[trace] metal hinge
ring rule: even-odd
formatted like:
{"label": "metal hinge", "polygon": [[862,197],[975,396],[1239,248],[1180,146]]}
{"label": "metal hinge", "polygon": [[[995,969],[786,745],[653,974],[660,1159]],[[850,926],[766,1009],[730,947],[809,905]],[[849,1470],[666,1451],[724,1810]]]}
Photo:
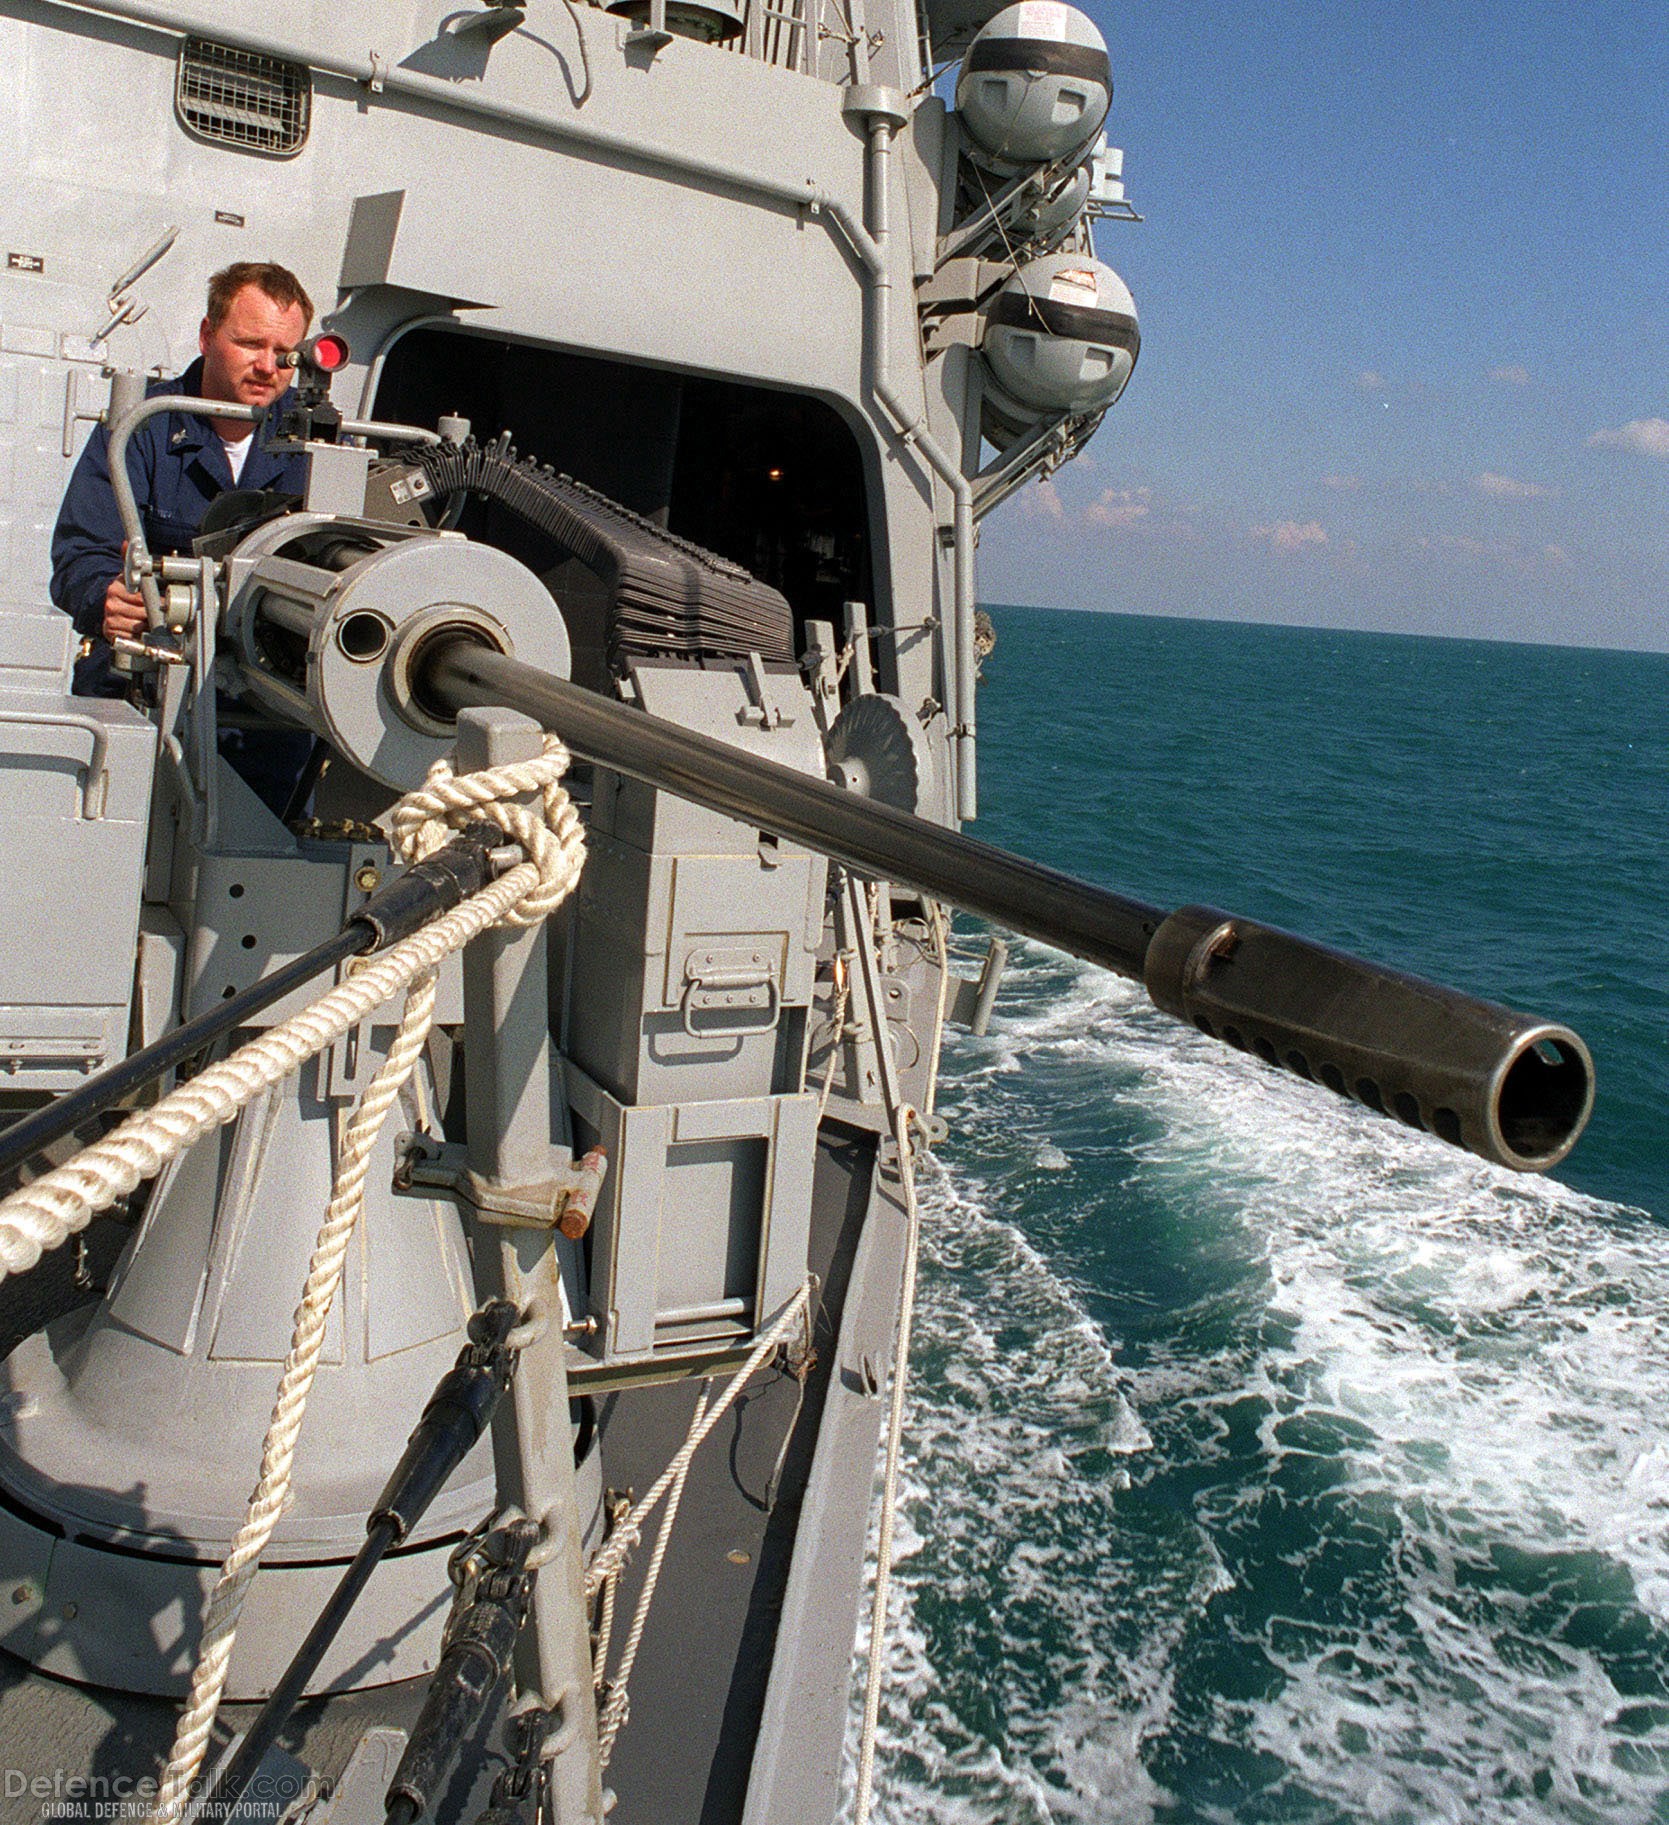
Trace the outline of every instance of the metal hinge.
{"label": "metal hinge", "polygon": [[393,1191],[414,1196],[439,1191],[467,1207],[480,1222],[509,1227],[555,1229],[575,1241],[586,1234],[608,1164],[603,1148],[593,1148],[581,1158],[558,1167],[550,1179],[518,1185],[504,1185],[483,1177],[467,1165],[467,1148],[426,1134],[408,1132],[397,1136]]}

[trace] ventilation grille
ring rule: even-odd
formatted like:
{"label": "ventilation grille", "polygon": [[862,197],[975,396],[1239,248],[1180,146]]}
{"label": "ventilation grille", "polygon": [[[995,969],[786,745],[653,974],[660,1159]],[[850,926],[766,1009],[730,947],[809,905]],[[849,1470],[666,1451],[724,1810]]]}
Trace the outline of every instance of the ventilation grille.
{"label": "ventilation grille", "polygon": [[174,103],[182,124],[198,138],[271,156],[288,157],[298,152],[305,142],[309,125],[311,92],[310,73],[304,66],[190,36],[181,45]]}

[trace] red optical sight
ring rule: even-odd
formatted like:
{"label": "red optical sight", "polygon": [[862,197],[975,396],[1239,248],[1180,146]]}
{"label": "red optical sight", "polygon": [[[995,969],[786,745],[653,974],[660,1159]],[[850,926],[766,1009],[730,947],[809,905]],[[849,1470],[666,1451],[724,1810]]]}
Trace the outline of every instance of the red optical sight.
{"label": "red optical sight", "polygon": [[289,359],[289,364],[298,368],[308,368],[320,374],[332,374],[344,367],[349,359],[349,346],[343,337],[335,333],[325,332],[306,340],[294,350]]}

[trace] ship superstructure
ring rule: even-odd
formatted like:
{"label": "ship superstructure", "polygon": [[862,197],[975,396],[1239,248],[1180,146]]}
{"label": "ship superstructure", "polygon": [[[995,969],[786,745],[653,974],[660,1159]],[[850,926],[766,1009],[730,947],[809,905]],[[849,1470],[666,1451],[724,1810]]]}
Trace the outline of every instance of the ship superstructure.
{"label": "ship superstructure", "polygon": [[[276,259],[302,276],[351,354],[332,395],[357,420],[413,428],[313,463],[311,544],[287,521],[264,531],[269,569],[320,564],[321,594],[289,596],[290,619],[322,607],[343,560],[322,551],[325,518],[374,522],[355,548],[379,554],[336,615],[332,661],[347,672],[377,659],[419,597],[488,600],[507,649],[659,716],[821,778],[831,752],[849,784],[945,825],[974,814],[975,516],[1084,438],[1135,360],[1134,311],[1091,249],[1085,215],[1120,196],[1100,128],[1111,91],[1106,49],[1083,16],[1044,0],[985,42],[972,139],[933,88],[934,59],[968,45],[984,15],[871,6],[651,6],[27,7],[0,21],[14,76],[0,352],[12,438],[0,675],[23,763],[10,823],[36,858],[15,871],[3,1042],[15,1109],[63,1091],[309,952],[388,872],[387,805],[419,780],[437,740],[313,716],[270,590],[223,580],[172,620],[186,663],[136,659],[134,704],[64,697],[73,632],[47,602],[47,539],[70,465],[94,422],[188,359],[205,275],[237,258]],[[357,1543],[418,1395],[456,1355],[501,1223],[479,1150],[493,1127],[496,1179],[550,1180],[550,1154],[607,1161],[583,1238],[540,1239],[565,1272],[567,1391],[587,1438],[576,1497],[591,1548],[685,1432],[698,1381],[735,1366],[808,1283],[819,1306],[739,1430],[737,1463],[683,1499],[694,1564],[675,1545],[633,1682],[633,1722],[607,1778],[631,1817],[817,1818],[834,1805],[864,1526],[902,1263],[897,1167],[876,1172],[903,1105],[928,1113],[947,983],[943,913],[923,896],[864,890],[818,855],[599,767],[574,782],[588,827],[584,884],[542,948],[523,940],[518,995],[549,1004],[553,1052],[486,1071],[488,1006],[448,964],[433,1038],[379,1157],[310,1407],[295,1489],[241,1623],[228,1702],[267,1693]],[[8,1650],[51,1676],[161,1699],[185,1690],[204,1599],[241,1517],[338,1131],[394,1031],[370,1022],[162,1173],[105,1299],[37,1332],[13,1358],[5,1453]],[[439,1657],[448,1557],[494,1500],[484,1444],[377,1578],[308,1689],[367,1688],[427,1673]],[[319,727],[312,789],[280,817],[215,755],[216,727],[239,720]],[[74,925],[42,912],[26,879],[40,864],[79,884]],[[508,556],[466,581],[439,532]],[[1015,312],[1004,287],[1050,248],[1065,249]],[[191,661],[237,691],[211,704]],[[300,990],[241,1033],[294,1012]]]}

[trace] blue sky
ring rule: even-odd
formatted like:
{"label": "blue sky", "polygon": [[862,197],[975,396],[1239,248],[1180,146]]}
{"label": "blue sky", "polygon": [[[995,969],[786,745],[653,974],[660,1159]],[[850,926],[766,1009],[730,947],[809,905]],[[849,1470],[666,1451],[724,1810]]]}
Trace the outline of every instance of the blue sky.
{"label": "blue sky", "polygon": [[1100,253],[1132,286],[1144,342],[1135,376],[1085,456],[1001,508],[982,528],[980,590],[986,600],[1669,651],[1669,9],[1657,4],[1423,0],[1235,5],[1217,0],[1150,0],[1128,7],[1088,6],[1108,40],[1116,82],[1109,137],[1126,149],[1126,189],[1146,221],[1099,228]]}

